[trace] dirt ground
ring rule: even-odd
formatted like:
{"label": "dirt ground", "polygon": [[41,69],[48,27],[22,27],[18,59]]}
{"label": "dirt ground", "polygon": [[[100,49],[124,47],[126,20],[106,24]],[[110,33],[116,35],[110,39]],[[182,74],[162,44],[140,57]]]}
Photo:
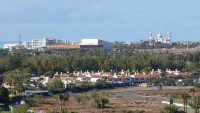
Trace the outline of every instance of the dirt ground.
{"label": "dirt ground", "polygon": [[[155,98],[161,96],[165,96],[162,94],[170,93],[170,91],[183,90],[183,91],[188,89],[192,87],[163,87],[163,90],[158,93],[155,92],[159,91],[157,87],[147,87],[149,88],[143,87],[127,87],[125,88],[118,88],[110,90],[97,90],[84,93],[74,94],[71,95],[69,100],[68,101],[64,103],[64,109],[70,111],[74,111],[80,113],[101,113],[101,110],[95,106],[94,101],[95,96],[99,95],[103,95],[107,98],[108,98],[110,102],[109,103],[104,110],[104,113],[124,113],[121,111],[136,110],[143,110],[147,113],[160,113],[161,109],[165,106],[160,102],[164,99],[160,98]],[[44,113],[48,113],[51,111],[58,111],[59,109],[59,105],[57,100],[53,98],[47,98],[45,104],[41,104],[37,107],[31,108],[35,111],[40,111],[41,109]],[[156,96],[156,97],[148,98],[149,94],[151,96]],[[119,111],[117,112],[112,112],[114,111]]]}

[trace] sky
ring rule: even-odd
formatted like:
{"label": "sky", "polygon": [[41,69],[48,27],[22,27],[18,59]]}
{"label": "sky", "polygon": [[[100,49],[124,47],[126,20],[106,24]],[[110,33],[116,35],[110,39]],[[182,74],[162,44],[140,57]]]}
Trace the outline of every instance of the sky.
{"label": "sky", "polygon": [[159,32],[165,37],[166,33],[170,31],[173,41],[189,40],[194,41],[200,41],[200,0],[0,0],[0,41],[17,41],[20,33],[21,35],[21,40],[27,40],[45,38],[57,38],[77,41],[83,38],[99,38],[108,41],[140,41],[141,39],[146,40],[149,32],[152,32],[155,37]]}

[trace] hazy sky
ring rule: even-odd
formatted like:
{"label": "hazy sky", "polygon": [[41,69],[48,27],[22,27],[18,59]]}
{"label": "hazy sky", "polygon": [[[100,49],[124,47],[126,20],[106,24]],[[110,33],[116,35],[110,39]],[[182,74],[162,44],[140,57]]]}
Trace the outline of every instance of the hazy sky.
{"label": "hazy sky", "polygon": [[182,40],[200,40],[200,0],[0,0],[0,41],[14,40],[18,40],[18,35],[20,32],[22,40],[29,40],[33,38],[57,38],[73,40],[78,40],[82,38],[95,37],[103,39],[109,41],[119,40],[130,41],[138,41],[141,39],[146,39],[148,32],[152,32],[156,36],[159,32],[165,35],[167,31],[171,32],[173,41]]}

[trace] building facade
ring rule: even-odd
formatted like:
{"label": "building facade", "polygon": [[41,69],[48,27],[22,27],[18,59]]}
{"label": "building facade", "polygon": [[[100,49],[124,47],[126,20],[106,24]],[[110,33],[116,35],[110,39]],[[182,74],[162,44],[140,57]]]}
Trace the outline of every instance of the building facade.
{"label": "building facade", "polygon": [[[63,50],[84,49],[99,49],[112,50],[113,48],[113,47],[112,43],[108,42],[98,39],[82,39],[80,43],[79,42],[63,40],[61,39],[55,39],[45,38],[43,39],[33,39],[30,41],[24,41],[24,42],[20,44],[20,48],[29,49],[42,49],[59,50]],[[15,48],[16,50],[18,44],[7,44],[3,47],[8,49]]]}
{"label": "building facade", "polygon": [[104,41],[99,39],[82,39],[81,42],[81,44],[79,45],[84,46],[98,46],[104,48],[102,49],[111,50],[113,49],[113,44],[109,42]]}
{"label": "building facade", "polygon": [[24,48],[29,49],[34,49],[43,48],[47,48],[51,45],[62,45],[70,43],[66,40],[58,39],[54,39],[46,38],[44,39],[33,39],[30,41],[24,41],[23,44]]}

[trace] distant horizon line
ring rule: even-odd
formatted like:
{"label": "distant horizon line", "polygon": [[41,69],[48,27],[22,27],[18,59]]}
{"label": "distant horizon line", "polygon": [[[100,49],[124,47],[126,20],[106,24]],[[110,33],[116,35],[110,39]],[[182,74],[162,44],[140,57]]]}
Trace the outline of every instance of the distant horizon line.
{"label": "distant horizon line", "polygon": [[[141,39],[137,41],[136,40],[134,41],[135,40],[129,41],[131,40],[127,41],[129,40],[124,41],[126,40],[118,40],[110,41],[99,38],[81,38],[84,39],[99,39],[105,41],[114,43],[115,42],[135,42],[148,41],[147,39],[145,40]],[[196,40],[180,40],[176,41],[172,41],[172,43],[175,42],[200,42],[200,40],[194,41]],[[69,40],[62,38],[46,38],[47,39],[58,39],[70,41],[78,41],[76,42],[81,41],[81,39],[79,40]],[[2,40],[4,41],[0,41],[1,43],[4,42],[11,42],[16,43],[20,41],[8,40]],[[38,40],[41,39],[46,39],[44,38],[31,38],[33,39],[27,40],[22,40],[21,42],[34,40],[35,39],[35,40],[38,39]]]}

